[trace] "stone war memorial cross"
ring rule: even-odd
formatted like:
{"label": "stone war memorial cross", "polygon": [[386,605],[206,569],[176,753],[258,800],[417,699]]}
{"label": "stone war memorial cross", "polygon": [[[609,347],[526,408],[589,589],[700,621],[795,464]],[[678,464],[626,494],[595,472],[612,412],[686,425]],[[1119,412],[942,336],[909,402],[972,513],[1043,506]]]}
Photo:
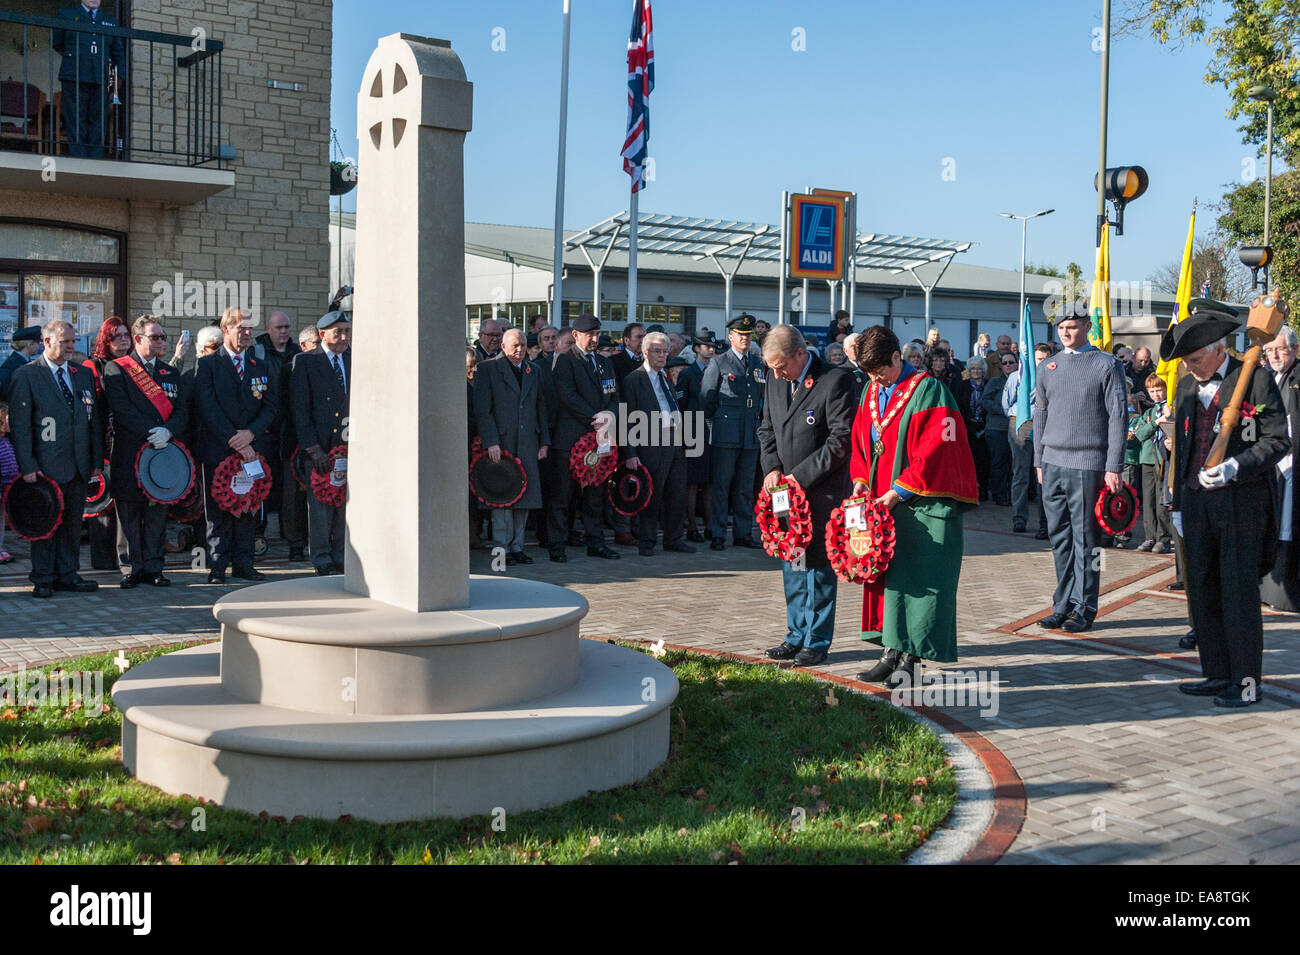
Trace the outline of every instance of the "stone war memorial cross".
{"label": "stone war memorial cross", "polygon": [[[446,41],[396,33],[381,39],[366,68],[358,98],[359,167],[345,576],[287,579],[236,590],[214,605],[222,640],[163,656],[123,673],[112,694],[123,715],[123,763],[143,782],[240,810],[331,819],[343,815],[382,822],[516,812],[549,806],[643,778],[668,756],[669,708],[679,689],[671,670],[645,654],[578,637],[586,599],[562,587],[509,577],[468,573],[466,408],[463,382],[464,260],[463,142],[471,127],[472,90],[459,59]],[[390,342],[413,344],[395,363]]]}

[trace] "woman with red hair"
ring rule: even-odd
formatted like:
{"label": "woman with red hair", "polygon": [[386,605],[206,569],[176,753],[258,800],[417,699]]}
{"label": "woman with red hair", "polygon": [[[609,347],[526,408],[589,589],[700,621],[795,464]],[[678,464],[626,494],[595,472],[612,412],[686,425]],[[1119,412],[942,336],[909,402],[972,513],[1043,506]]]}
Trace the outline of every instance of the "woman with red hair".
{"label": "woman with red hair", "polygon": [[[105,364],[129,353],[132,346],[130,327],[120,316],[110,316],[103,323],[96,337],[92,350],[92,357],[83,364],[92,371],[96,384],[96,398],[105,431],[104,438],[105,460],[111,455],[112,429],[111,416],[103,392],[103,371]],[[128,563],[125,537],[117,523],[115,511],[110,508],[89,519],[89,533],[92,567],[101,570],[117,570],[122,563]]]}

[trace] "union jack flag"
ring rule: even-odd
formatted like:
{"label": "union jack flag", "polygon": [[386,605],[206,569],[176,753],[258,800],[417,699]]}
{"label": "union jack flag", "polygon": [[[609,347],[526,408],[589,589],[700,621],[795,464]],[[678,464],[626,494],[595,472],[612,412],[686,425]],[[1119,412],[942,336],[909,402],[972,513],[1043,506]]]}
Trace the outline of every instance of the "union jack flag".
{"label": "union jack flag", "polygon": [[627,131],[621,154],[624,171],[632,177],[632,192],[638,192],[644,186],[643,167],[647,153],[649,132],[648,109],[649,96],[654,86],[654,63],[651,0],[634,0],[633,18],[628,43],[628,114]]}

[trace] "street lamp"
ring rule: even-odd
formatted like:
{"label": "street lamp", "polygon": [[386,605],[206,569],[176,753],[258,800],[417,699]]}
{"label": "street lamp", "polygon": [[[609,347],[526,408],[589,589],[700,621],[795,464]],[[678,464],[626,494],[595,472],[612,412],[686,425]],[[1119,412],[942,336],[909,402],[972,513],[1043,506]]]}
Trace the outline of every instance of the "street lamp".
{"label": "street lamp", "polygon": [[1002,212],[999,216],[1022,221],[1021,279],[1020,300],[1020,306],[1017,318],[1018,322],[1024,312],[1026,297],[1025,278],[1026,258],[1027,220],[1052,213],[1055,209],[1044,209],[1027,216],[1023,216]]}
{"label": "street lamp", "polygon": [[1269,246],[1270,228],[1271,168],[1272,153],[1273,117],[1273,102],[1276,98],[1276,93],[1270,86],[1262,85],[1250,88],[1247,93],[1249,98],[1256,101],[1263,101],[1267,103],[1266,165],[1264,225],[1264,245]]}

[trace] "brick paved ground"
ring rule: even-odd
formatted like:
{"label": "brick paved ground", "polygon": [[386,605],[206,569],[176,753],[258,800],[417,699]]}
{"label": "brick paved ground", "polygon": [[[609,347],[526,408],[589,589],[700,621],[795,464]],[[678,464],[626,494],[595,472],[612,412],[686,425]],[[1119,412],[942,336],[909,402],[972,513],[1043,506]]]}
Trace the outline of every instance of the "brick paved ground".
{"label": "brick paved ground", "polygon": [[[1025,825],[1003,861],[1014,863],[1051,862],[1300,862],[1300,617],[1266,614],[1264,701],[1246,711],[1224,711],[1178,692],[1176,682],[1199,675],[1194,654],[1178,651],[1176,639],[1186,628],[1184,601],[1162,589],[1174,572],[1169,558],[1128,551],[1106,552],[1101,613],[1095,629],[1084,635],[1048,634],[1023,620],[1048,611],[1054,582],[1047,544],[1010,532],[1007,509],[983,507],[969,516],[960,597],[961,660],[945,670],[972,671],[998,687],[996,715],[981,716],[978,705],[937,707],[984,735],[1008,757],[1024,780],[1029,802]],[[568,565],[552,565],[533,548],[537,563],[510,572],[576,588],[592,604],[584,634],[649,639],[755,654],[783,638],[784,609],[777,562],[759,552],[730,549],[719,555],[702,546],[697,554],[640,558],[628,547],[619,562],[590,559],[571,547]],[[61,594],[46,602],[30,598],[21,560],[0,577],[0,669],[42,663],[92,651],[216,637],[210,603],[231,589],[207,586],[198,570],[168,570],[176,585],[166,590],[116,588],[117,575],[96,575],[104,589],[90,597]],[[842,584],[834,647],[824,670],[851,677],[879,654],[856,639],[860,589]],[[305,573],[307,565],[288,565],[276,546],[261,568],[274,577]],[[488,555],[478,551],[471,564],[475,572],[489,572]]]}

